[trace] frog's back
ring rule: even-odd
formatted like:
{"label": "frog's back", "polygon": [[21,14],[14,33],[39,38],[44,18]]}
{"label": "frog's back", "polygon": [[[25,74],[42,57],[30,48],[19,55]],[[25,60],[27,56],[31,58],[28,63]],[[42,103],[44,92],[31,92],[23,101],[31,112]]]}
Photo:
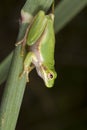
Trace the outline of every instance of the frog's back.
{"label": "frog's back", "polygon": [[46,66],[48,66],[50,68],[54,66],[54,56],[55,42],[54,29],[53,25],[53,21],[50,19],[47,24],[46,29],[45,29],[43,37],[44,37],[41,44],[41,52],[44,64],[46,64]]}

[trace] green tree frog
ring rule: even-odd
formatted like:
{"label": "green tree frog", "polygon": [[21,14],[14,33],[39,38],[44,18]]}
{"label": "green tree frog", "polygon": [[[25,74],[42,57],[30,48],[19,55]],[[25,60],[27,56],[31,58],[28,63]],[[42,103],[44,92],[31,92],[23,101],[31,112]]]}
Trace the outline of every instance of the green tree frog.
{"label": "green tree frog", "polygon": [[24,61],[24,67],[22,75],[26,73],[27,79],[28,82],[29,80],[28,75],[33,68],[36,68],[36,70],[38,74],[44,81],[46,86],[49,88],[53,86],[55,78],[57,77],[57,74],[54,67],[55,62],[54,59],[55,40],[54,29],[54,14],[52,13],[48,14],[50,15],[45,15],[45,12],[41,10],[37,13],[37,14],[33,19],[31,22],[31,23],[27,29],[24,37],[23,40],[19,41],[17,44],[17,45],[21,43],[23,48],[26,44],[26,46],[29,47],[29,53],[28,51]]}

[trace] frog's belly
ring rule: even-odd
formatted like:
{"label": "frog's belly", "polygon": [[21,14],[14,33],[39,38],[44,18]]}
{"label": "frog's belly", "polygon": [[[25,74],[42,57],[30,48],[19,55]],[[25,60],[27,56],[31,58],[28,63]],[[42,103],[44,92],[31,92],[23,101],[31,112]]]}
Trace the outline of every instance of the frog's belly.
{"label": "frog's belly", "polygon": [[38,74],[42,79],[43,77],[41,73],[41,66],[43,62],[43,59],[40,53],[36,47],[37,46],[32,45],[34,46],[30,47],[30,51],[32,51],[33,52],[35,56],[32,60],[32,62],[34,65]]}
{"label": "frog's belly", "polygon": [[37,44],[30,46],[30,51],[34,53],[35,57],[34,57],[32,62],[35,66],[36,67],[40,67],[43,62],[43,57],[42,57],[40,52],[37,46],[35,45]]}

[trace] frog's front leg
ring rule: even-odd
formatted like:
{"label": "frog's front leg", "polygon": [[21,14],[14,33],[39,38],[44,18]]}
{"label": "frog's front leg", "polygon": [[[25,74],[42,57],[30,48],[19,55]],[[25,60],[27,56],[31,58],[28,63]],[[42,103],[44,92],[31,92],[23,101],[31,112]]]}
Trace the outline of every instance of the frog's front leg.
{"label": "frog's front leg", "polygon": [[24,61],[24,64],[23,71],[20,75],[20,79],[25,73],[26,75],[27,82],[29,82],[29,78],[28,75],[30,72],[34,67],[34,64],[33,66],[32,61],[34,56],[33,52],[29,52],[26,57]]}

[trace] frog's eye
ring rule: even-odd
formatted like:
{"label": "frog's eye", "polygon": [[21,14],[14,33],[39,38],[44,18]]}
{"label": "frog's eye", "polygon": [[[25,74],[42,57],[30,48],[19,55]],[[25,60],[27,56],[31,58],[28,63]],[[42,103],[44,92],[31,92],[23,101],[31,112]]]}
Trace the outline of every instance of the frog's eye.
{"label": "frog's eye", "polygon": [[52,73],[48,73],[48,79],[53,79],[53,74]]}

